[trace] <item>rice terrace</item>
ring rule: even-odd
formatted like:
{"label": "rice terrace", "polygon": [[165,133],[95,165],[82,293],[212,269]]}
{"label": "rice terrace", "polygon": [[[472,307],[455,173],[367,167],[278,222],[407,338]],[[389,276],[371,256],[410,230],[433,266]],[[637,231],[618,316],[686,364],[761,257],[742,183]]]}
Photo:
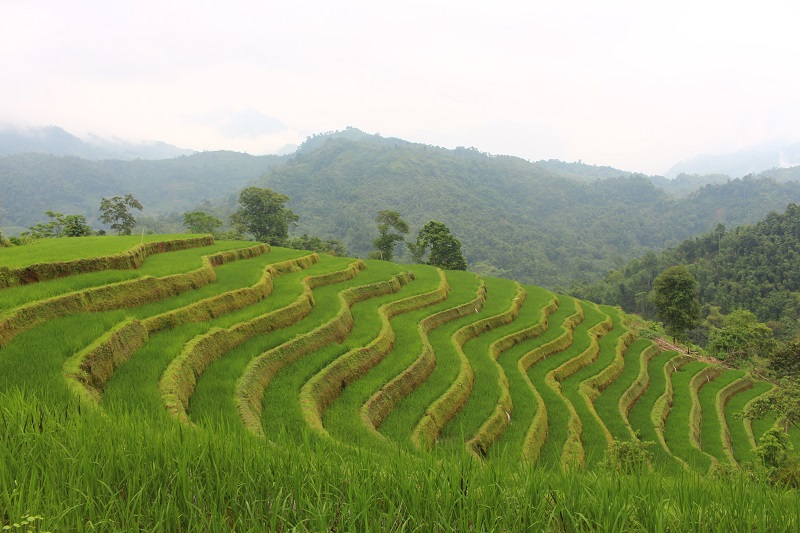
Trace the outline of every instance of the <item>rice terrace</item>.
{"label": "rice terrace", "polygon": [[[346,258],[244,241],[218,241],[200,234],[56,238],[23,247],[0,248],[0,511],[5,530],[466,531],[797,531],[800,527],[800,501],[795,490],[773,485],[753,471],[745,475],[737,466],[754,460],[757,443],[780,419],[747,420],[736,416],[773,386],[745,372],[658,347],[623,311],[508,280],[430,266]],[[788,437],[800,447],[800,433],[793,429]]]}

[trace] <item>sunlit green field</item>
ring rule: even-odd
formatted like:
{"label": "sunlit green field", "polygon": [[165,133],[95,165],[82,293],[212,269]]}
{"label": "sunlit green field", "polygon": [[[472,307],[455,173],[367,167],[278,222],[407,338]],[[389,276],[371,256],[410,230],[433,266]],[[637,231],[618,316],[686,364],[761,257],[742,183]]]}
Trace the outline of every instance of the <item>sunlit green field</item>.
{"label": "sunlit green field", "polygon": [[[417,265],[340,258],[280,248],[254,250],[254,243],[219,242],[150,255],[138,269],[89,272],[0,290],[0,436],[0,522],[11,529],[26,530],[331,531],[797,531],[800,527],[800,502],[795,491],[781,489],[753,476],[712,477],[712,464],[753,459],[750,427],[735,416],[770,386],[757,380],[720,402],[721,391],[745,376],[741,371],[724,370],[699,381],[714,365],[691,359],[683,362],[630,331],[622,312],[509,281]],[[29,248],[0,249],[0,265],[18,267],[122,252],[138,244],[142,236],[44,240]],[[633,431],[651,443],[652,464],[629,474],[608,467],[609,441],[630,439]],[[95,305],[97,290],[136,278],[148,296],[123,292],[111,304]],[[8,326],[31,306],[44,318],[29,327]],[[47,315],[67,294],[81,304]],[[631,405],[623,408],[619,400],[644,377]],[[775,421],[754,422],[752,435],[758,439]],[[162,240],[184,236],[145,236],[145,240]],[[203,258],[224,252],[213,265]],[[586,387],[606,379],[595,393]]]}

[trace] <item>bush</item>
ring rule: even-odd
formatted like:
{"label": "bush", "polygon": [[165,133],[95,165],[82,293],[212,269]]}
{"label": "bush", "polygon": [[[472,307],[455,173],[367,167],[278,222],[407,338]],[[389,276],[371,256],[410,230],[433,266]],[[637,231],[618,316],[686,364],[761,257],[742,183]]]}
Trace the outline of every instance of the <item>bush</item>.
{"label": "bush", "polygon": [[634,473],[640,473],[650,468],[650,463],[653,458],[653,452],[648,449],[655,443],[648,441],[641,441],[639,437],[639,432],[637,431],[633,439],[625,441],[614,440],[609,446],[608,451],[608,457],[605,464],[608,468],[615,471],[629,474]]}

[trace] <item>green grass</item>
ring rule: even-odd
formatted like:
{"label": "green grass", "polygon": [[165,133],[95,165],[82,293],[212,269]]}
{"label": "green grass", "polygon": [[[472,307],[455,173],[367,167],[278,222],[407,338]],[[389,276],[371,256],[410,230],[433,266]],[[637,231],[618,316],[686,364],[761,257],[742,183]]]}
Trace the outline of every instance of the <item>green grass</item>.
{"label": "green grass", "polygon": [[702,372],[709,366],[705,363],[700,361],[692,361],[685,365],[672,375],[672,381],[674,393],[674,403],[665,424],[664,432],[666,443],[671,452],[688,463],[693,468],[703,471],[707,471],[711,464],[710,456],[697,449],[691,444],[689,435],[690,413],[692,403],[689,385],[692,378],[697,374]]}
{"label": "green grass", "polygon": [[[393,350],[361,378],[348,384],[324,414],[323,419],[324,427],[333,438],[352,445],[372,445],[376,443],[377,434],[370,430],[361,418],[361,407],[377,390],[402,371],[415,360],[422,346],[418,328],[419,319],[453,305],[446,300],[440,303],[399,315],[391,319],[390,324],[396,337]],[[395,295],[395,300],[436,290],[440,283],[439,273],[435,268],[423,265],[403,265],[415,274],[415,280],[410,287]]]}
{"label": "green grass", "polygon": [[[568,422],[570,413],[566,398],[550,387],[545,380],[546,375],[586,349],[589,344],[588,329],[596,323],[590,318],[584,320],[574,329],[572,345],[565,350],[558,352],[535,364],[527,371],[532,383],[543,399],[548,415],[548,423],[547,438],[540,453],[539,462],[547,466],[556,466],[561,464],[561,449],[568,436]],[[560,295],[561,306],[568,316],[572,315],[580,304],[576,299]]]}
{"label": "green grass", "polygon": [[740,463],[754,458],[753,450],[748,433],[745,427],[746,421],[739,419],[734,415],[743,411],[747,403],[769,390],[773,386],[766,382],[756,381],[752,387],[732,397],[725,408],[725,415],[731,437],[734,457],[736,461]]}
{"label": "green grass", "polygon": [[[288,367],[284,367],[272,380],[266,389],[263,399],[262,424],[268,439],[279,439],[284,442],[302,443],[308,428],[301,409],[299,398],[301,387],[317,373],[334,360],[354,348],[367,344],[379,333],[381,325],[377,310],[381,305],[412,294],[415,282],[411,282],[398,292],[371,298],[354,304],[351,309],[355,326],[343,344],[332,342],[322,349],[307,354]],[[369,268],[356,278],[360,285],[389,279],[402,271],[403,266],[381,261],[370,261]],[[320,295],[317,305],[320,309],[324,305],[330,307],[331,317],[338,311],[338,299],[331,298],[330,303],[322,303]]]}
{"label": "green grass", "polygon": [[652,358],[648,366],[648,373],[650,381],[647,389],[638,401],[634,405],[629,414],[629,420],[633,430],[639,434],[641,440],[653,443],[650,447],[654,457],[653,463],[660,469],[675,470],[679,468],[679,463],[663,449],[659,442],[658,436],[651,420],[651,413],[658,399],[666,391],[666,379],[664,368],[677,353],[670,351],[663,351]]}
{"label": "green grass", "polygon": [[[155,409],[160,413],[165,412],[157,381],[170,362],[190,339],[206,332],[212,327],[227,327],[273,309],[283,302],[274,300],[271,295],[263,301],[231,313],[222,314],[214,319],[200,323],[189,323],[152,335],[147,343],[134,354],[128,362],[117,369],[106,387],[103,400],[107,408],[120,412],[131,411],[139,414]],[[255,258],[237,261],[217,267],[217,282],[196,291],[191,301],[198,301],[201,297],[249,286],[257,282],[267,265],[308,254],[304,251],[274,248],[272,252]],[[180,307],[173,302],[161,301],[135,310],[137,317],[152,316],[162,309]],[[186,300],[186,295],[179,295],[176,299]]]}
{"label": "green grass", "polygon": [[744,376],[744,372],[728,370],[713,380],[704,385],[700,390],[698,396],[702,413],[701,438],[703,451],[713,456],[721,462],[730,462],[722,438],[722,430],[724,421],[720,420],[716,407],[717,394],[726,386]]}
{"label": "green grass", "polygon": [[[462,348],[476,376],[472,392],[466,403],[454,418],[449,421],[442,429],[437,446],[441,451],[454,451],[458,453],[466,440],[472,438],[480,427],[492,413],[501,393],[498,381],[498,365],[488,352],[489,346],[495,341],[509,334],[520,330],[533,324],[514,322],[482,333],[477,337],[466,342]],[[487,278],[487,299],[483,311],[488,317],[506,312],[511,306],[516,293],[516,285],[513,281],[496,278]]]}
{"label": "green grass", "polygon": [[[454,350],[442,351],[440,347],[436,352],[437,364],[431,376],[408,396],[399,402],[395,409],[387,416],[379,429],[382,435],[408,449],[411,449],[410,436],[428,406],[443,392],[458,373],[458,362]],[[455,307],[473,300],[476,296],[480,280],[473,273],[458,271],[447,271],[447,279],[452,288],[447,298],[444,309]],[[477,320],[482,316],[479,312],[446,323],[431,331],[428,337],[432,345],[449,347],[453,345],[449,340],[451,335],[461,327]]]}
{"label": "green grass", "polygon": [[[489,453],[490,458],[496,459],[502,456],[521,458],[523,451],[523,441],[537,411],[537,399],[529,384],[527,376],[521,372],[517,363],[521,357],[535,348],[554,339],[562,332],[560,325],[569,314],[562,304],[556,311],[547,318],[548,328],[538,336],[521,342],[500,354],[498,362],[504,371],[509,383],[509,389],[513,405],[513,411],[506,430],[501,434]],[[525,324],[531,324],[538,320],[541,310],[553,296],[550,292],[534,286],[524,286],[527,293],[527,299],[520,311],[518,320]]]}
{"label": "green grass", "polygon": [[[0,349],[0,528],[20,522],[27,513],[36,517],[41,530],[98,530],[499,531],[795,531],[800,528],[799,493],[778,489],[754,477],[723,479],[704,476],[713,459],[728,460],[721,437],[723,422],[728,424],[737,462],[754,457],[744,424],[733,416],[769,386],[762,382],[730,398],[723,421],[716,418],[717,392],[743,374],[730,370],[702,387],[697,397],[702,413],[701,451],[690,442],[691,378],[706,365],[692,361],[672,376],[675,402],[666,422],[665,435],[669,450],[692,466],[689,473],[657,443],[653,471],[627,476],[597,463],[606,445],[601,420],[614,436],[630,436],[617,402],[639,373],[640,355],[649,342],[639,340],[626,351],[624,372],[595,399],[596,417],[579,393],[579,384],[609,367],[622,329],[615,311],[609,309],[615,329],[600,338],[598,359],[562,379],[563,397],[545,384],[546,375],[586,350],[590,342],[588,330],[605,317],[592,304],[584,304],[586,319],[576,329],[573,345],[533,364],[525,375],[517,367],[521,357],[564,334],[563,322],[575,312],[576,300],[563,296],[544,333],[510,347],[494,361],[489,355],[492,344],[534,324],[552,295],[541,288],[526,287],[528,296],[515,321],[481,333],[462,347],[475,373],[474,392],[442,432],[433,454],[416,450],[408,439],[424,411],[451,386],[459,370],[459,357],[451,336],[461,328],[509,310],[516,291],[512,281],[487,279],[487,303],[429,333],[438,361],[433,373],[390,412],[379,429],[383,439],[363,425],[360,410],[367,399],[416,360],[422,348],[419,320],[474,300],[481,280],[469,272],[447,272],[451,289],[447,300],[394,317],[390,323],[396,337],[392,350],[361,377],[347,376],[339,395],[322,414],[325,432],[310,431],[300,400],[301,389],[340,357],[373,341],[381,330],[380,306],[437,289],[440,277],[433,267],[373,261],[352,280],[315,288],[313,311],[297,323],[248,340],[207,366],[188,405],[193,425],[182,425],[167,413],[157,385],[163,371],[188,341],[214,327],[226,328],[286,307],[301,294],[303,277],[343,270],[353,259],[324,256],[309,269],[277,276],[272,294],[260,302],[201,322],[178,325],[153,335],[106,383],[100,410],[81,408],[64,380],[64,361],[129,316],[145,318],[257,283],[268,264],[305,255],[309,252],[274,248],[271,253],[218,266],[216,282],[140,307],[59,317],[18,335]],[[245,430],[233,395],[238,381],[251,359],[322,325],[337,315],[342,290],[388,279],[410,269],[417,278],[398,291],[353,304],[354,329],[341,345],[333,342],[282,367],[264,390],[262,420],[266,440]],[[483,462],[466,452],[464,444],[494,411],[500,397],[499,369],[506,375],[513,404],[512,419]],[[630,424],[645,440],[658,441],[650,413],[667,385],[663,369],[674,353],[662,352],[647,365],[651,384],[629,413]],[[161,276],[198,269],[203,255],[232,247],[218,242],[217,246],[153,255],[135,275]],[[0,304],[72,290],[66,280],[91,288],[116,279],[106,271],[0,291]],[[580,418],[587,469],[561,470],[572,405]],[[521,456],[524,439],[536,414],[546,406],[548,435],[535,468]],[[753,423],[757,438],[775,422],[774,418]],[[790,439],[800,445],[800,432],[792,431]]]}
{"label": "green grass", "polygon": [[186,272],[199,268],[202,264],[202,256],[224,251],[252,246],[256,243],[244,241],[219,241],[213,245],[151,255],[145,261],[141,268],[136,270],[109,270],[93,273],[82,274],[20,286],[15,286],[0,290],[0,310],[7,310],[20,305],[76,291],[147,276],[159,277]]}
{"label": "green grass", "polygon": [[[601,393],[594,403],[595,409],[614,439],[624,441],[631,439],[631,427],[619,409],[619,400],[623,393],[629,389],[639,375],[641,363],[641,355],[643,350],[653,343],[647,339],[641,338],[633,342],[627,349],[624,355],[624,369],[618,378],[605,389]],[[601,341],[601,350],[609,342],[604,337]]]}
{"label": "green grass", "polygon": [[5,248],[0,247],[0,266],[16,268],[39,263],[69,261],[79,259],[116,254],[133,248],[141,242],[156,242],[188,238],[194,236],[186,234],[171,235],[92,236],[51,239],[42,239],[30,245],[16,246]]}
{"label": "green grass", "polygon": [[496,462],[479,465],[468,460],[437,462],[431,456],[415,459],[378,453],[367,448],[350,452],[321,439],[310,439],[297,446],[268,446],[244,435],[228,438],[215,432],[122,416],[111,419],[69,407],[50,405],[37,397],[6,390],[0,393],[3,430],[0,434],[0,500],[5,521],[13,522],[26,513],[42,516],[41,530],[176,531],[260,530],[337,531],[547,531],[796,531],[800,526],[800,499],[795,491],[785,491],[745,479],[724,483],[685,473],[668,477],[611,475],[605,472],[555,471],[517,467],[515,462]]}
{"label": "green grass", "polygon": [[[192,419],[201,425],[241,429],[242,425],[237,415],[234,393],[236,383],[253,353],[260,353],[269,347],[288,339],[287,335],[294,334],[297,329],[288,334],[284,331],[273,332],[268,336],[260,336],[243,344],[216,361],[211,363],[198,381],[196,390],[190,401],[190,414]],[[338,258],[322,255],[319,263],[307,269],[281,276],[277,279],[273,293],[256,309],[257,313],[235,314],[220,322],[219,327],[228,327],[291,304],[302,292],[302,279],[308,276],[314,276],[342,270],[352,261],[348,258]],[[313,291],[317,300],[323,287]],[[342,283],[330,286],[342,289]]]}
{"label": "green grass", "polygon": [[[573,405],[582,423],[582,430],[581,439],[585,455],[585,464],[590,465],[595,464],[604,458],[607,447],[606,436],[602,422],[588,405],[586,397],[580,393],[579,388],[581,383],[599,373],[613,361],[616,355],[615,349],[619,338],[624,332],[619,315],[612,309],[605,306],[599,310],[602,321],[607,316],[611,317],[614,329],[598,338],[600,352],[595,361],[583,367],[574,374],[562,382],[562,390],[564,395]],[[587,320],[592,320],[595,312],[590,306],[585,306]]]}

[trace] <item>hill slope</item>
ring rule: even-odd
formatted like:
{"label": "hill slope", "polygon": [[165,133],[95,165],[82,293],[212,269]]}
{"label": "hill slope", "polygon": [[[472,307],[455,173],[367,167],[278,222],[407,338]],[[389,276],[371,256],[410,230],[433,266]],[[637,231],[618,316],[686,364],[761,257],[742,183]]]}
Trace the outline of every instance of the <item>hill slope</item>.
{"label": "hill slope", "polygon": [[[559,526],[577,530],[656,530],[666,521],[677,530],[691,529],[699,513],[713,513],[715,529],[738,530],[744,513],[762,520],[754,529],[775,530],[777,521],[792,531],[800,521],[796,491],[781,492],[758,481],[701,480],[685,475],[685,467],[700,475],[719,463],[731,466],[754,457],[753,443],[773,422],[752,426],[734,415],[770,386],[746,375],[659,349],[650,340],[638,339],[618,310],[498,278],[482,278],[467,272],[327,256],[245,242],[214,242],[208,236],[154,238],[121,254],[119,243],[137,243],[134,237],[75,238],[37,243],[40,256],[63,262],[36,266],[24,263],[24,248],[0,249],[0,266],[12,266],[11,287],[0,289],[0,403],[3,412],[0,440],[0,522],[11,523],[34,506],[44,528],[72,530],[103,522],[105,529],[252,530],[269,523],[314,530],[374,531],[394,522],[394,529],[527,531],[549,523],[560,512]],[[653,441],[652,472],[643,464],[629,477],[603,463],[613,442],[630,441],[636,429]],[[558,494],[558,498],[532,498],[530,494]],[[87,257],[93,250],[113,257]],[[667,505],[668,517],[653,514]]]}

